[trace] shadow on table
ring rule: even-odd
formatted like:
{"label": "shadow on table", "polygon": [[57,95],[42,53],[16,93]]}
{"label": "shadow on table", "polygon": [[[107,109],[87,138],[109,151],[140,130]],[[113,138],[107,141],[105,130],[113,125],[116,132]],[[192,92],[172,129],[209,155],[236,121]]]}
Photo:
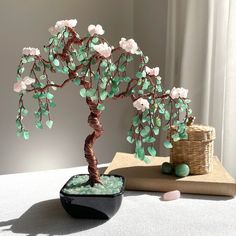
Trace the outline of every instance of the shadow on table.
{"label": "shadow on table", "polygon": [[71,217],[66,213],[62,207],[59,199],[53,199],[37,203],[30,208],[21,216],[17,219],[15,219],[3,222],[0,222],[0,226],[11,226],[10,228],[5,230],[5,232],[10,231],[14,233],[22,233],[34,236],[38,234],[59,235],[63,235],[77,232],[84,231],[88,229],[94,228],[105,223],[107,220],[99,220],[79,219],[75,219]]}

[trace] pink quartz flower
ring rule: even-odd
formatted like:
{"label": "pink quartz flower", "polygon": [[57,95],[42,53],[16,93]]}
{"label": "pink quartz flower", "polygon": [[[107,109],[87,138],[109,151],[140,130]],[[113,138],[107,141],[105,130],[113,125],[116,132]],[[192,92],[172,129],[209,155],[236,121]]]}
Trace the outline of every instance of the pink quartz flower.
{"label": "pink quartz flower", "polygon": [[158,76],[159,74],[159,67],[151,68],[150,69],[147,65],[145,68],[147,74],[151,76]]}
{"label": "pink quartz flower", "polygon": [[94,46],[94,50],[96,51],[101,55],[106,58],[110,57],[112,49],[111,50],[111,46],[110,48],[106,42],[104,43],[102,43]]}
{"label": "pink quartz flower", "polygon": [[125,38],[121,38],[120,42],[119,43],[120,47],[125,50],[125,51],[130,53],[133,54],[137,54],[138,50],[138,46],[136,42],[132,39],[125,40],[127,39]]}
{"label": "pink quartz flower", "polygon": [[133,106],[138,110],[141,110],[143,112],[147,109],[149,109],[149,104],[148,100],[141,98],[137,99],[137,100],[133,102]]}
{"label": "pink quartz flower", "polygon": [[27,87],[27,85],[31,85],[31,84],[35,83],[35,79],[28,76],[24,77],[24,78],[20,80],[15,83],[14,82],[13,90],[18,93],[26,89]]}
{"label": "pink quartz flower", "polygon": [[28,55],[33,56],[39,56],[40,54],[40,50],[38,48],[24,47],[22,51],[22,54],[25,55],[30,56]]}
{"label": "pink quartz flower", "polygon": [[188,93],[188,89],[180,88],[173,87],[170,93],[170,95],[172,99],[183,98],[187,98]]}
{"label": "pink quartz flower", "polygon": [[22,80],[25,84],[26,85],[32,85],[30,84],[35,83],[35,79],[28,76],[25,76],[23,80]]}
{"label": "pink quartz flower", "polygon": [[48,29],[48,30],[52,35],[56,35],[59,31],[60,33],[60,29],[55,27],[56,26],[53,26]]}
{"label": "pink quartz flower", "polygon": [[179,96],[178,88],[173,87],[170,93],[170,95],[172,99],[176,99],[180,97]]}
{"label": "pink quartz flower", "polygon": [[27,88],[24,82],[22,81],[16,81],[18,82],[14,83],[13,90],[18,93],[21,92],[21,91],[26,89]]}
{"label": "pink quartz flower", "polygon": [[187,98],[188,93],[188,89],[185,89],[181,87],[179,90],[179,94],[181,98]]}
{"label": "pink quartz flower", "polygon": [[104,33],[104,31],[101,25],[99,24],[95,25],[97,26],[91,24],[91,25],[88,26],[88,30],[91,36],[93,36],[95,34],[99,35],[103,35]]}
{"label": "pink quartz flower", "polygon": [[57,34],[58,33],[63,29],[66,27],[73,28],[77,25],[77,21],[76,19],[73,19],[69,20],[61,20],[56,22],[55,26],[53,26],[49,28],[49,32],[53,35]]}

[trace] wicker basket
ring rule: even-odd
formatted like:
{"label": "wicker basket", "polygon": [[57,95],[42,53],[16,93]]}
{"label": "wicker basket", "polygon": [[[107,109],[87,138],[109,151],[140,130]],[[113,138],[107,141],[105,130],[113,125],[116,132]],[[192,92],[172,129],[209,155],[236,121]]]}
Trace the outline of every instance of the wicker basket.
{"label": "wicker basket", "polygon": [[[174,166],[178,164],[185,163],[189,165],[190,169],[190,174],[204,174],[208,173],[212,171],[212,160],[214,149],[215,130],[213,127],[200,125],[192,125],[187,127],[188,139],[186,140],[181,140],[177,142],[172,142],[173,147],[170,152],[170,161]],[[171,128],[171,133],[174,132],[174,127]]]}

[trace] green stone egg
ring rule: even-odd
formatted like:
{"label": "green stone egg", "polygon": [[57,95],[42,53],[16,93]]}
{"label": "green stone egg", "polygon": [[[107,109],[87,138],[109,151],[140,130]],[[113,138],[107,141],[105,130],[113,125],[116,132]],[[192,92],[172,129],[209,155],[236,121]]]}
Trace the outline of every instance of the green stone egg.
{"label": "green stone egg", "polygon": [[187,164],[178,164],[175,168],[175,175],[179,177],[183,177],[188,176],[190,172],[190,168],[189,167]]}
{"label": "green stone egg", "polygon": [[173,170],[173,168],[172,164],[168,162],[164,162],[161,167],[161,172],[164,174],[172,174]]}

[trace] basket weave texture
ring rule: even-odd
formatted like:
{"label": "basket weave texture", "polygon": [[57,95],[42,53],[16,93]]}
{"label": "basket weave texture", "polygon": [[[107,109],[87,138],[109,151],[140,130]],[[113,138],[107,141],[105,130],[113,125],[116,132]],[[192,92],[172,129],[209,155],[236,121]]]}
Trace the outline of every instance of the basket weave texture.
{"label": "basket weave texture", "polygon": [[[192,125],[187,127],[188,139],[186,140],[181,140],[176,142],[172,142],[173,147],[170,152],[170,162],[175,166],[183,163],[187,164],[190,168],[190,174],[206,174],[212,171],[212,159],[214,152],[214,148],[215,130],[213,127],[201,125]],[[171,127],[171,133],[175,133],[175,127]]]}

